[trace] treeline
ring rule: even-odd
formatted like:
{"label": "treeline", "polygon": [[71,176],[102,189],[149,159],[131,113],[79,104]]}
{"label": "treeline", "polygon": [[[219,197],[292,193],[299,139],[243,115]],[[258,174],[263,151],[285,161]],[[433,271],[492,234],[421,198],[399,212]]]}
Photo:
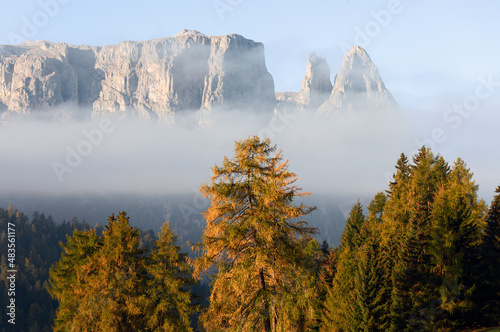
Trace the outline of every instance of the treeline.
{"label": "treeline", "polygon": [[15,268],[18,272],[16,274],[16,286],[15,290],[16,310],[15,325],[9,330],[24,331],[52,331],[53,320],[57,306],[57,302],[51,298],[46,289],[48,285],[49,269],[60,257],[61,253],[60,242],[65,240],[67,235],[72,234],[74,229],[87,229],[91,227],[85,222],[81,223],[75,218],[69,222],[64,221],[60,224],[56,224],[53,219],[37,212],[33,213],[32,219],[10,206],[6,209],[0,208],[0,228],[1,232],[0,241],[0,326],[9,331],[7,308],[9,297],[7,296],[9,287],[7,270],[14,270],[7,266],[13,261],[8,261],[8,223],[14,224],[15,233]]}
{"label": "treeline", "polygon": [[[200,242],[191,244],[198,254],[196,258],[189,258],[176,243],[177,237],[166,222],[156,239],[149,231],[145,245],[140,229],[131,227],[126,214],[112,215],[104,228],[78,227],[62,246],[62,252],[43,279],[50,281],[39,286],[57,301],[58,307],[47,305],[38,311],[28,309],[23,317],[29,320],[39,311],[52,323],[55,331],[194,331],[454,331],[467,328],[500,325],[500,186],[489,208],[477,195],[478,187],[473,180],[473,175],[460,158],[451,165],[424,146],[411,160],[402,153],[387,191],[378,193],[365,209],[359,202],[353,206],[338,248],[329,248],[326,242],[320,244],[313,238],[318,232],[303,220],[315,208],[296,203],[296,197],[309,195],[295,185],[298,177],[288,169],[288,163],[270,142],[254,136],[235,143],[235,156],[214,167],[211,182],[201,186],[201,193],[212,202],[203,215],[206,223]],[[32,227],[25,216],[11,210],[1,211],[0,221],[11,220]],[[196,297],[195,293],[210,295],[208,301]],[[211,279],[209,289],[199,281]],[[36,280],[26,280],[26,287],[36,284]],[[20,241],[25,235],[17,234]],[[49,255],[59,255],[57,250]]]}
{"label": "treeline", "polygon": [[[88,230],[92,227],[84,220],[80,222],[76,217],[69,221],[64,220],[57,224],[51,216],[46,217],[43,213],[34,212],[31,218],[10,206],[6,209],[0,208],[0,321],[1,331],[52,331],[58,305],[57,301],[51,298],[47,290],[49,278],[49,268],[60,259],[62,250],[60,243],[67,241],[67,237],[73,234],[74,230]],[[8,223],[14,224],[15,234],[15,256],[16,284],[14,297],[16,301],[15,325],[8,323],[7,308],[9,298],[8,293],[9,283],[7,278],[10,262],[8,255]],[[146,231],[141,237],[141,247],[153,246],[155,236],[152,231]],[[93,228],[97,234],[102,234],[104,227],[98,226]]]}
{"label": "treeline", "polygon": [[359,203],[354,206],[346,223],[340,246],[331,252],[329,268],[334,278],[327,285],[327,294],[322,314],[322,331],[449,331],[467,327],[500,325],[500,186],[489,210],[477,196],[478,187],[472,179],[472,174],[460,158],[451,166],[440,156],[435,156],[429,149],[422,147],[411,163],[403,153],[398,161],[394,178],[386,193],[378,193],[368,207],[369,215],[364,217],[362,207]]}
{"label": "treeline", "polygon": [[[299,178],[288,170],[288,163],[269,141],[252,137],[235,143],[235,156],[214,167],[211,183],[201,186],[201,193],[212,202],[203,214],[206,224],[200,243],[193,244],[200,256],[190,260],[175,243],[176,237],[166,223],[154,248],[146,252],[138,247],[139,231],[131,228],[124,213],[112,218],[102,236],[97,236],[93,230],[75,233],[65,246],[63,256],[51,270],[50,293],[60,302],[55,323],[56,330],[157,331],[193,331],[188,319],[194,311],[200,310],[198,330],[206,331],[450,331],[468,327],[498,325],[500,318],[500,186],[490,208],[476,196],[478,188],[464,162],[458,159],[452,166],[423,146],[410,163],[404,154],[398,161],[394,178],[386,192],[378,193],[369,205],[366,216],[360,203],[353,206],[338,248],[329,249],[327,243],[319,244],[312,236],[317,232],[301,219],[316,208],[293,204],[295,197],[309,195],[293,184]],[[211,278],[209,305],[195,308],[189,285],[208,274]]]}

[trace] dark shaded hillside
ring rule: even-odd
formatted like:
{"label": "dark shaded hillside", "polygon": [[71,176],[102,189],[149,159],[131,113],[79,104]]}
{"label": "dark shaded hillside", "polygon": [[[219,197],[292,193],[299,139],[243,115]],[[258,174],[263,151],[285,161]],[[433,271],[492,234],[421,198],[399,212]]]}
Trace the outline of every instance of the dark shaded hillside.
{"label": "dark shaded hillside", "polygon": [[[22,212],[10,206],[6,209],[0,208],[0,228],[1,232],[0,239],[0,294],[0,325],[8,328],[4,331],[52,331],[52,326],[57,306],[57,302],[50,297],[46,289],[49,275],[49,269],[61,256],[60,242],[66,242],[67,235],[71,235],[75,229],[82,230],[91,228],[85,220],[81,222],[75,217],[68,221],[56,223],[52,217],[35,211],[30,218]],[[8,229],[15,229],[15,271],[16,269],[15,293],[8,297],[9,286],[7,277],[12,273],[6,272],[11,269],[7,250],[9,242]],[[14,298],[16,303],[15,326],[9,324],[6,310],[9,298]],[[145,247],[150,247],[156,238],[152,231],[143,231],[140,244]],[[100,234],[104,228],[100,226],[96,230]],[[103,219],[100,223],[104,223],[107,219]]]}
{"label": "dark shaded hillside", "polygon": [[0,270],[0,307],[0,322],[3,327],[14,327],[7,323],[8,317],[6,313],[7,302],[11,297],[7,296],[9,288],[7,279],[10,262],[7,255],[8,237],[8,224],[15,229],[15,269],[17,270],[14,297],[16,302],[15,322],[15,331],[52,331],[51,327],[57,305],[50,297],[46,290],[49,270],[50,266],[59,259],[61,252],[58,242],[66,240],[66,235],[72,234],[74,229],[84,229],[90,226],[84,222],[80,223],[76,218],[69,222],[55,223],[51,216],[47,217],[42,213],[35,212],[31,219],[25,214],[10,207],[6,209],[0,208],[0,227],[1,231],[0,244],[1,251]]}
{"label": "dark shaded hillside", "polygon": [[[195,242],[199,241],[205,223],[200,212],[208,208],[208,201],[202,198],[201,194],[193,194],[151,195],[101,195],[95,194],[83,195],[47,196],[37,195],[0,195],[0,206],[5,208],[10,204],[29,214],[35,211],[43,211],[58,221],[69,220],[75,216],[82,220],[86,220],[90,225],[101,224],[106,221],[111,212],[127,211],[133,225],[142,229],[150,229],[158,233],[162,224],[167,220],[179,237],[179,244],[185,245],[187,241]],[[312,226],[318,228],[320,233],[317,237],[318,241],[326,240],[331,246],[338,245],[340,241],[340,237],[345,225],[345,214],[355,201],[343,198],[323,195],[314,195],[304,201],[306,205],[317,206],[317,210],[306,217],[306,221]]]}

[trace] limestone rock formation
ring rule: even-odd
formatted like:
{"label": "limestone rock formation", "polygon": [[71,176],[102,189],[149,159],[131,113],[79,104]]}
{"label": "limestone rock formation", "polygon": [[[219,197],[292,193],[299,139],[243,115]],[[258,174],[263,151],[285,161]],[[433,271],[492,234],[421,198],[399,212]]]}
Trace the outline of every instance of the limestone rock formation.
{"label": "limestone rock formation", "polygon": [[358,46],[356,46],[347,52],[344,58],[340,69],[336,76],[333,88],[329,99],[320,106],[317,112],[318,115],[328,115],[340,111],[377,109],[392,109],[399,108],[392,95],[386,88],[376,67],[365,50]]}
{"label": "limestone rock formation", "polygon": [[266,68],[263,45],[236,34],[221,36],[207,36],[192,30],[184,30],[172,37],[138,42],[129,41],[103,47],[70,45],[65,43],[28,42],[18,45],[0,45],[0,112],[3,120],[5,115],[21,113],[41,113],[61,106],[74,105],[80,113],[98,117],[104,114],[134,112],[138,117],[157,120],[161,123],[172,123],[177,112],[196,111],[199,127],[211,123],[218,112],[233,109],[274,112],[292,112],[309,110],[319,115],[327,115],[338,112],[362,109],[390,109],[399,107],[390,93],[386,88],[377,69],[364,49],[357,46],[348,51],[332,86],[329,67],[325,59],[313,53],[309,56],[300,92],[284,92],[275,94],[273,78]]}
{"label": "limestone rock formation", "polygon": [[42,42],[35,46],[27,42],[22,46],[0,46],[0,110],[5,109],[22,113],[26,113],[33,109],[46,109],[65,102],[76,102],[78,97],[76,73],[67,60],[68,50],[68,44],[51,44]]}
{"label": "limestone rock formation", "polygon": [[300,110],[307,109],[316,109],[327,100],[332,90],[332,84],[330,78],[330,70],[326,61],[323,57],[319,57],[314,53],[309,56],[307,61],[306,74],[303,79],[301,89],[297,97],[297,105]]}
{"label": "limestone rock formation", "polygon": [[20,45],[0,45],[0,111],[26,113],[46,110],[65,103],[74,104],[83,109],[89,109],[93,115],[130,111],[136,112],[141,117],[157,119],[161,122],[172,122],[174,114],[179,111],[194,110],[229,109],[241,107],[271,112],[276,103],[273,78],[266,69],[263,45],[235,34],[224,36],[207,36],[193,30],[184,30],[173,37],[138,42],[130,41],[102,47],[69,45],[65,43],[27,42]]}
{"label": "limestone rock formation", "polygon": [[327,100],[332,90],[332,84],[330,78],[330,69],[325,59],[316,55],[314,52],[308,58],[306,68],[306,73],[302,81],[301,91],[297,92],[276,92],[277,105],[274,111],[276,117],[276,113],[283,113],[287,114],[304,111],[310,111],[315,112],[321,104]]}

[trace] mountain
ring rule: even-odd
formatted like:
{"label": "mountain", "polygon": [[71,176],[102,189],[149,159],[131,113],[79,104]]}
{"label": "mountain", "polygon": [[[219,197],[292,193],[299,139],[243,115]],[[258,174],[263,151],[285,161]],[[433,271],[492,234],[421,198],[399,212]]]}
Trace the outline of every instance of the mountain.
{"label": "mountain", "polygon": [[365,50],[359,46],[355,46],[347,52],[344,58],[340,69],[335,78],[334,85],[329,98],[318,108],[317,115],[328,115],[338,111],[345,111],[367,109],[395,109],[399,107],[392,95],[387,89],[376,67]]}
{"label": "mountain", "polygon": [[42,41],[28,42],[18,45],[0,45],[0,112],[2,116],[19,113],[50,114],[60,115],[56,110],[77,109],[77,115],[97,117],[112,114],[135,114],[138,118],[152,119],[161,123],[172,124],[179,112],[196,112],[198,127],[210,124],[219,110],[239,109],[248,112],[283,112],[309,111],[323,117],[341,111],[368,109],[397,109],[398,105],[384,84],[377,69],[364,49],[357,45],[347,52],[332,87],[329,67],[325,59],[313,53],[308,58],[300,92],[275,92],[273,78],[266,68],[263,45],[236,34],[221,36],[208,36],[193,30],[183,30],[176,36],[146,41],[129,41],[101,47],[93,46],[77,46],[64,43],[53,43]]}
{"label": "mountain", "polygon": [[177,36],[139,42],[129,41],[103,47],[70,45],[65,43],[53,43],[42,41],[28,42],[18,45],[0,45],[0,111],[23,113],[37,112],[68,104],[77,106],[84,113],[87,109],[94,117],[103,114],[130,111],[136,112],[139,117],[156,119],[160,122],[172,123],[176,112],[191,110],[231,109],[245,106],[264,111],[271,111],[275,105],[274,82],[265,65],[263,45],[236,34],[221,36],[207,36],[192,30],[182,30]]}
{"label": "mountain", "polygon": [[297,104],[299,109],[317,109],[321,104],[327,100],[332,90],[332,84],[330,78],[330,70],[325,58],[320,57],[313,53],[308,58],[306,68],[306,74],[303,79],[301,89],[297,96]]}

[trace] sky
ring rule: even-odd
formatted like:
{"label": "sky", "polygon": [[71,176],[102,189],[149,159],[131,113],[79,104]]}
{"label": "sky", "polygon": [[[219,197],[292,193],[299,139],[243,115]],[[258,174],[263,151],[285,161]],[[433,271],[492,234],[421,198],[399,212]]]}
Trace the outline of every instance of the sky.
{"label": "sky", "polygon": [[[500,182],[500,153],[495,144],[499,141],[500,67],[499,18],[500,2],[489,0],[466,1],[352,0],[268,1],[254,0],[165,1],[155,0],[138,1],[54,0],[34,0],[12,1],[0,0],[0,44],[14,44],[26,39],[102,46],[128,40],[144,40],[172,36],[184,29],[193,29],[208,35],[221,35],[236,33],[264,44],[267,68],[274,78],[276,91],[298,91],[305,73],[307,56],[313,52],[326,58],[330,67],[333,80],[347,48],[356,44],[365,48],[378,68],[387,87],[401,106],[415,129],[404,151],[409,155],[421,144],[427,144],[451,161],[460,156],[464,159],[475,174],[483,197],[490,199],[495,188]],[[395,165],[396,159],[386,161],[391,165]]]}

